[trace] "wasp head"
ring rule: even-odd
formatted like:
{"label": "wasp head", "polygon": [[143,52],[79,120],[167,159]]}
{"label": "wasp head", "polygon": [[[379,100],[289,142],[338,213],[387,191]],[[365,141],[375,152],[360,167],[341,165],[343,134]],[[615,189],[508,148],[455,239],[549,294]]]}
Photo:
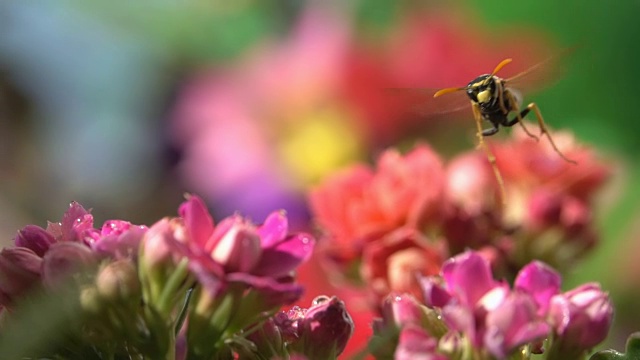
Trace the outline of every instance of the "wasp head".
{"label": "wasp head", "polygon": [[497,97],[496,77],[490,74],[486,74],[478,77],[469,83],[466,87],[466,92],[468,96],[472,101],[481,105],[485,105],[493,103]]}

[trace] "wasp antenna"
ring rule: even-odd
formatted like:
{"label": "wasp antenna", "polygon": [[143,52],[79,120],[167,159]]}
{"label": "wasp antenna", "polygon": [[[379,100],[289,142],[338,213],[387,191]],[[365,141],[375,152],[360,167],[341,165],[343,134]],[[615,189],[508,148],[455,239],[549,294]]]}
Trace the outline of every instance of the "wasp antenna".
{"label": "wasp antenna", "polygon": [[505,66],[511,62],[512,60],[511,58],[507,58],[500,62],[495,68],[491,74],[491,76],[495,75],[497,73]]}
{"label": "wasp antenna", "polygon": [[445,94],[463,90],[467,89],[464,87],[459,87],[457,88],[448,88],[442,89],[436,92],[433,96],[435,98]]}

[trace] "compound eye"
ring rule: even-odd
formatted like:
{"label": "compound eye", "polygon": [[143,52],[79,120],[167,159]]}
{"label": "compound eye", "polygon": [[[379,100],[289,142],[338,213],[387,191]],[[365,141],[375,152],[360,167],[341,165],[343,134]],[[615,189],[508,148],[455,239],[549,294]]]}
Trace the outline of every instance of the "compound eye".
{"label": "compound eye", "polygon": [[480,103],[484,103],[489,101],[491,97],[491,94],[490,89],[486,89],[484,90],[479,92],[477,96],[477,98]]}

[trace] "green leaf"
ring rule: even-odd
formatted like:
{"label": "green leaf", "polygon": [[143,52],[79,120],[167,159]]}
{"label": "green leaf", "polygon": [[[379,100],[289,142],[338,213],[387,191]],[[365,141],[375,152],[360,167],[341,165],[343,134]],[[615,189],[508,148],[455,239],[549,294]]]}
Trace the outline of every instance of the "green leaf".
{"label": "green leaf", "polygon": [[610,350],[604,350],[596,353],[590,357],[590,360],[640,360],[640,331],[635,333],[631,334],[627,340],[626,349],[626,353],[621,353],[617,351],[609,349]]}

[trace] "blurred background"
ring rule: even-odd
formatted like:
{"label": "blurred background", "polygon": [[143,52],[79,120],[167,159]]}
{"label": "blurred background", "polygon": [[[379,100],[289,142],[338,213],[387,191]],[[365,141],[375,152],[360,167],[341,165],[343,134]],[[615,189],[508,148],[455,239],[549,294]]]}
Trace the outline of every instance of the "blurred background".
{"label": "blurred background", "polygon": [[[70,201],[77,200],[92,211],[99,223],[115,217],[149,225],[161,217],[174,214],[186,191],[197,193],[207,200],[216,219],[239,211],[259,222],[273,209],[285,208],[297,229],[310,228],[305,191],[331,172],[355,161],[370,161],[388,146],[408,147],[419,139],[427,141],[446,158],[475,146],[474,127],[469,110],[445,114],[456,99],[434,102],[429,89],[466,85],[470,80],[493,69],[504,57],[515,59],[499,75],[508,77],[551,57],[553,61],[526,84],[525,100],[537,102],[551,127],[571,129],[582,142],[593,145],[614,166],[614,175],[597,203],[602,244],[567,279],[566,288],[583,281],[600,281],[617,303],[616,330],[607,345],[621,348],[629,331],[640,330],[640,313],[633,306],[640,293],[640,267],[635,257],[640,251],[640,229],[635,221],[640,214],[640,124],[636,108],[640,50],[637,1],[590,3],[546,0],[507,2],[498,0],[441,2],[428,0],[383,1],[278,1],[274,0],[117,2],[91,1],[29,2],[6,0],[0,3],[0,245],[9,245],[16,231],[25,225],[58,221]],[[422,88],[427,90],[406,92],[404,88]]]}

